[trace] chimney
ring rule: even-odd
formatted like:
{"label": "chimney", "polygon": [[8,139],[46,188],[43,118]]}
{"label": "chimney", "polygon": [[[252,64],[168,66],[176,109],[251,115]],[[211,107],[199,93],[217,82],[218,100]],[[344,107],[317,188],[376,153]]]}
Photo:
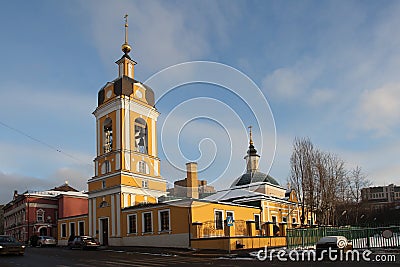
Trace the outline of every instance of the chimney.
{"label": "chimney", "polygon": [[13,199],[15,199],[18,195],[18,191],[16,190],[14,190]]}
{"label": "chimney", "polygon": [[188,162],[190,163],[186,163],[187,175],[187,188],[186,192],[187,192],[186,196],[189,198],[199,199],[199,193],[198,186],[199,186],[197,170],[197,163],[195,162]]}

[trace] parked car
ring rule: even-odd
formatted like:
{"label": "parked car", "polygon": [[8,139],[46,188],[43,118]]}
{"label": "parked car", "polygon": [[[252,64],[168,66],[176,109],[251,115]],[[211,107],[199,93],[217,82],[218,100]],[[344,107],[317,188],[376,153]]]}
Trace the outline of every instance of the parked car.
{"label": "parked car", "polygon": [[5,254],[13,254],[24,255],[25,249],[25,245],[17,241],[14,237],[5,235],[0,235],[0,254],[4,255]]}
{"label": "parked car", "polygon": [[50,236],[39,236],[37,243],[37,244],[39,247],[48,246],[56,246],[57,242],[55,238]]}
{"label": "parked car", "polygon": [[90,236],[76,236],[73,240],[68,242],[68,246],[70,249],[74,248],[87,249],[97,249],[100,245],[100,243]]}
{"label": "parked car", "polygon": [[352,248],[352,243],[348,241],[346,237],[342,236],[326,236],[324,237],[323,237],[317,242],[316,247],[316,253],[317,257],[320,257],[323,251],[326,251],[323,256],[328,256],[329,247],[331,250],[335,250],[339,253],[340,250],[344,251],[351,250]]}

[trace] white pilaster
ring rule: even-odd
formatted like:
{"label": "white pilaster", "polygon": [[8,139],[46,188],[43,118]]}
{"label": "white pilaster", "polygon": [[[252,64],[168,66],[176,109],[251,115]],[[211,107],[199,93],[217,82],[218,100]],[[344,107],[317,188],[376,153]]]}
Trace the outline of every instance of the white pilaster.
{"label": "white pilaster", "polygon": [[151,155],[156,157],[157,156],[156,153],[156,138],[155,131],[156,133],[155,125],[155,121],[153,120],[151,120],[151,125],[152,123],[151,127],[152,131],[151,136],[152,148]]}
{"label": "white pilaster", "polygon": [[117,194],[116,197],[116,207],[117,215],[116,213],[117,217],[117,237],[120,237],[121,235],[121,217],[120,219],[121,211],[121,203],[120,194]]}
{"label": "white pilaster", "polygon": [[89,219],[88,217],[89,225],[89,235],[92,236],[93,236],[93,231],[92,218],[93,214],[92,207],[92,203],[91,199],[89,199],[88,204],[88,215]]}
{"label": "white pilaster", "polygon": [[96,206],[96,198],[93,198],[92,201],[93,217],[93,235],[96,235],[96,211],[97,207]]}
{"label": "white pilaster", "polygon": [[95,167],[95,176],[98,176],[98,162],[96,161],[94,161]]}
{"label": "white pilaster", "polygon": [[[130,145],[131,138],[130,131],[131,133],[130,120],[130,108],[131,101],[124,101],[125,105],[128,105],[128,107],[125,106],[125,112],[124,125],[123,125],[125,132],[125,145],[124,149],[128,151],[130,151],[131,149],[131,143]],[[131,170],[131,154],[128,152],[126,152],[124,153],[125,157],[125,167],[127,170]]]}
{"label": "white pilaster", "polygon": [[136,201],[135,202],[136,197],[137,196],[133,194],[129,195],[131,196],[131,200],[130,205],[133,206],[134,206]]}
{"label": "white pilaster", "polygon": [[121,162],[120,153],[117,153],[115,156],[115,161],[116,159],[115,165],[116,163],[115,168],[117,170],[121,169]]}
{"label": "white pilaster", "polygon": [[115,196],[114,198],[115,194],[111,195],[111,226],[112,234],[110,235],[115,236]]}
{"label": "white pilaster", "polygon": [[157,161],[155,158],[154,163],[154,175],[157,176],[159,175],[158,171],[159,165],[158,159]]}
{"label": "white pilaster", "polygon": [[120,120],[121,122],[121,111],[122,110],[118,109],[116,111],[116,148],[117,150],[121,149],[121,130],[120,132],[121,126]]}
{"label": "white pilaster", "polygon": [[123,196],[123,201],[124,199],[123,203],[124,203],[122,208],[128,207],[129,206],[128,199],[128,195],[130,194],[124,193]]}
{"label": "white pilaster", "polygon": [[97,155],[100,155],[101,151],[101,147],[100,134],[100,124],[98,119],[96,119],[96,129],[97,135],[96,133],[97,149]]}

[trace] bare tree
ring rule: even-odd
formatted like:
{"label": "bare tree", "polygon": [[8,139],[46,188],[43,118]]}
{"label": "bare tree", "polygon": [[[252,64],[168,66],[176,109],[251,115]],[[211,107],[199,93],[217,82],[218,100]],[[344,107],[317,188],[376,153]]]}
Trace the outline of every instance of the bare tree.
{"label": "bare tree", "polygon": [[353,202],[358,203],[361,201],[361,189],[370,186],[372,183],[363,172],[362,173],[361,167],[357,166],[355,169],[351,170],[350,174],[347,177],[350,200]]}
{"label": "bare tree", "polygon": [[307,211],[306,206],[310,206],[310,195],[312,195],[313,180],[313,146],[309,138],[305,138],[301,139],[295,138],[293,146],[293,152],[290,160],[291,164],[291,168],[290,181],[296,191],[297,191],[300,203],[301,203],[301,225],[305,225],[305,219],[307,216]]}
{"label": "bare tree", "polygon": [[350,214],[353,206],[360,201],[361,195],[361,188],[368,186],[369,182],[362,173],[359,167],[351,171],[346,170],[344,161],[336,155],[315,149],[309,138],[295,138],[293,145],[293,150],[290,161],[291,165],[290,182],[298,194],[302,212],[301,217],[301,225],[304,225],[309,211],[317,215],[318,224],[329,225],[334,225],[340,223],[349,223],[349,216],[358,217],[358,206],[355,214]]}
{"label": "bare tree", "polygon": [[359,214],[360,210],[361,194],[361,189],[370,186],[372,183],[363,172],[362,173],[361,167],[357,166],[355,169],[351,170],[348,176],[347,177],[348,188],[349,202],[354,204],[355,208],[354,213],[355,223],[358,224]]}

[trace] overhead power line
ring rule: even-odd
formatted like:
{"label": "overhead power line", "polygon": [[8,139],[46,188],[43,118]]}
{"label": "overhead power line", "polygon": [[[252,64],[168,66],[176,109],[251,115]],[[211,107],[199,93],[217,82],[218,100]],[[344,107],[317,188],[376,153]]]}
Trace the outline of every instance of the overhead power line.
{"label": "overhead power line", "polygon": [[[49,148],[49,149],[54,150],[80,163],[86,162],[82,160],[68,153],[67,153],[60,149],[50,144],[32,136],[32,135],[26,133],[3,122],[1,121],[0,120],[0,125],[2,125],[2,126],[18,133],[21,135],[26,137]],[[91,166],[93,166],[92,165],[88,163],[84,163]]]}

